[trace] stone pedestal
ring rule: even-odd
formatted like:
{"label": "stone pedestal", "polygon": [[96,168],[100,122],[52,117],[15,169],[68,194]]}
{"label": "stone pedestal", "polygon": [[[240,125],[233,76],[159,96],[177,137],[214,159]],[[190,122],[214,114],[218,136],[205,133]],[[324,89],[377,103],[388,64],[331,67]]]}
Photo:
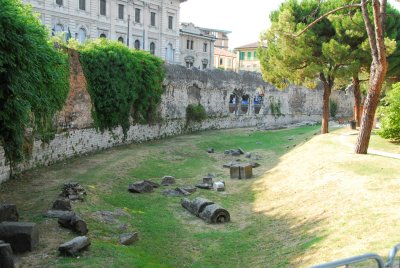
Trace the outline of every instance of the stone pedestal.
{"label": "stone pedestal", "polygon": [[230,169],[230,177],[233,179],[248,179],[252,177],[252,165],[247,163],[248,164],[236,164],[231,166]]}
{"label": "stone pedestal", "polygon": [[38,229],[35,223],[23,222],[2,222],[0,225],[0,239],[12,245],[11,246],[13,251],[17,253],[22,253],[28,251],[32,251],[34,247],[38,245],[39,240],[39,236]]}

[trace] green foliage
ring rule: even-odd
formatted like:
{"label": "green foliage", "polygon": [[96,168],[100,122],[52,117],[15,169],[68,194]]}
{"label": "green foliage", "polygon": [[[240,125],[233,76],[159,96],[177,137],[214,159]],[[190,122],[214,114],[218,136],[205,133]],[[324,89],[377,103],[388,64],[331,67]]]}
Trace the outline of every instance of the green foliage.
{"label": "green foliage", "polygon": [[68,81],[69,68],[67,55],[55,49],[49,39],[49,34],[29,6],[23,4],[17,0],[0,0],[1,11],[0,16],[0,135],[0,143],[4,148],[7,159],[12,167],[23,158],[23,149],[25,141],[34,139],[25,137],[27,127],[33,130],[32,135],[38,133],[46,142],[54,136],[54,132],[52,120],[55,113],[62,108],[69,90]]}
{"label": "green foliage", "polygon": [[281,102],[278,98],[278,101],[274,101],[276,100],[271,96],[269,97],[270,107],[271,114],[276,116],[277,117],[283,116],[283,114],[281,112]]}
{"label": "green foliage", "polygon": [[187,122],[193,121],[197,122],[201,122],[201,121],[206,119],[207,117],[207,115],[204,107],[203,107],[200,103],[196,105],[193,104],[189,104],[186,109],[186,116]]}
{"label": "green foliage", "polygon": [[380,107],[378,112],[380,117],[381,123],[381,130],[377,133],[384,138],[389,139],[395,141],[400,141],[400,83],[396,83],[392,89],[383,100],[384,106]]}
{"label": "green foliage", "polygon": [[335,117],[337,113],[337,110],[338,106],[336,101],[331,99],[329,101],[330,116],[333,117]]}
{"label": "green foliage", "polygon": [[131,50],[121,43],[101,38],[100,39],[88,42],[83,46],[78,47],[81,56],[80,58],[87,81],[88,87],[93,103],[93,117],[96,125],[101,131],[121,126],[125,134],[129,128],[131,115],[136,122],[141,123],[148,122],[154,119],[157,110],[157,106],[161,100],[161,95],[163,91],[162,84],[164,77],[164,70],[162,60],[146,52]]}

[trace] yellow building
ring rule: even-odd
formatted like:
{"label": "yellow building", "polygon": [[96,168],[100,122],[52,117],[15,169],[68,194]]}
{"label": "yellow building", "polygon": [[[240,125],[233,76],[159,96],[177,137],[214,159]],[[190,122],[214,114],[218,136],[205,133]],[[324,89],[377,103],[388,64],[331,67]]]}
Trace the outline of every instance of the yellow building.
{"label": "yellow building", "polygon": [[236,56],[238,60],[238,70],[246,71],[261,72],[260,62],[257,55],[257,50],[259,46],[259,42],[254,42],[256,43],[253,43],[242,46],[235,48]]}
{"label": "yellow building", "polygon": [[219,48],[215,47],[214,50],[214,64],[215,68],[219,68],[219,69],[236,71],[237,69],[237,61],[236,54],[224,49]]}

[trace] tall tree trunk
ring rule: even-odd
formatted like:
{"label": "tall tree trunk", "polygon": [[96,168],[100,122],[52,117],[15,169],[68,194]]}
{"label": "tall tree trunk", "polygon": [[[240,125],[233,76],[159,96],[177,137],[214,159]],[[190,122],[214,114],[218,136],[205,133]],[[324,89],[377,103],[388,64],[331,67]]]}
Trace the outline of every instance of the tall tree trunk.
{"label": "tall tree trunk", "polygon": [[374,118],[384,80],[387,70],[386,50],[384,42],[383,23],[386,10],[386,0],[381,0],[381,4],[378,0],[373,0],[372,2],[374,18],[375,32],[368,14],[367,4],[366,0],[361,0],[361,4],[363,16],[369,39],[371,50],[372,59],[371,70],[367,96],[364,105],[364,111],[360,130],[355,147],[355,152],[359,154],[366,154],[368,150],[369,142],[373,125]]}
{"label": "tall tree trunk", "polygon": [[325,73],[320,73],[320,81],[322,82],[324,90],[323,97],[323,112],[322,119],[321,134],[325,134],[329,133],[328,124],[330,115],[329,102],[332,86],[333,88],[333,80],[329,74],[327,79],[324,74]]}
{"label": "tall tree trunk", "polygon": [[360,127],[361,119],[361,98],[360,81],[358,75],[357,73],[357,75],[353,75],[352,82],[354,90],[355,109],[355,119],[357,123],[357,127]]}
{"label": "tall tree trunk", "polygon": [[331,89],[327,86],[324,85],[323,102],[323,113],[321,130],[321,134],[326,134],[329,132],[328,128],[328,124],[330,115],[329,102],[331,91]]}

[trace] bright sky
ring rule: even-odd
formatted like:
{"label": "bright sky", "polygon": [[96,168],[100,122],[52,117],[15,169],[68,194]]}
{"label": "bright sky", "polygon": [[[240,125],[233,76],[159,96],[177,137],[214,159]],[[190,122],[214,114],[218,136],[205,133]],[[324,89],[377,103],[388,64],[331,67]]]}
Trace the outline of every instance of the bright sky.
{"label": "bright sky", "polygon": [[[269,17],[270,12],[279,8],[279,5],[285,0],[246,0],[242,1],[236,0],[188,0],[181,4],[180,18],[181,22],[193,22],[196,26],[233,31],[229,36],[229,42],[230,49],[258,41],[260,33],[270,26]],[[393,0],[388,1],[400,11],[400,3]]]}

